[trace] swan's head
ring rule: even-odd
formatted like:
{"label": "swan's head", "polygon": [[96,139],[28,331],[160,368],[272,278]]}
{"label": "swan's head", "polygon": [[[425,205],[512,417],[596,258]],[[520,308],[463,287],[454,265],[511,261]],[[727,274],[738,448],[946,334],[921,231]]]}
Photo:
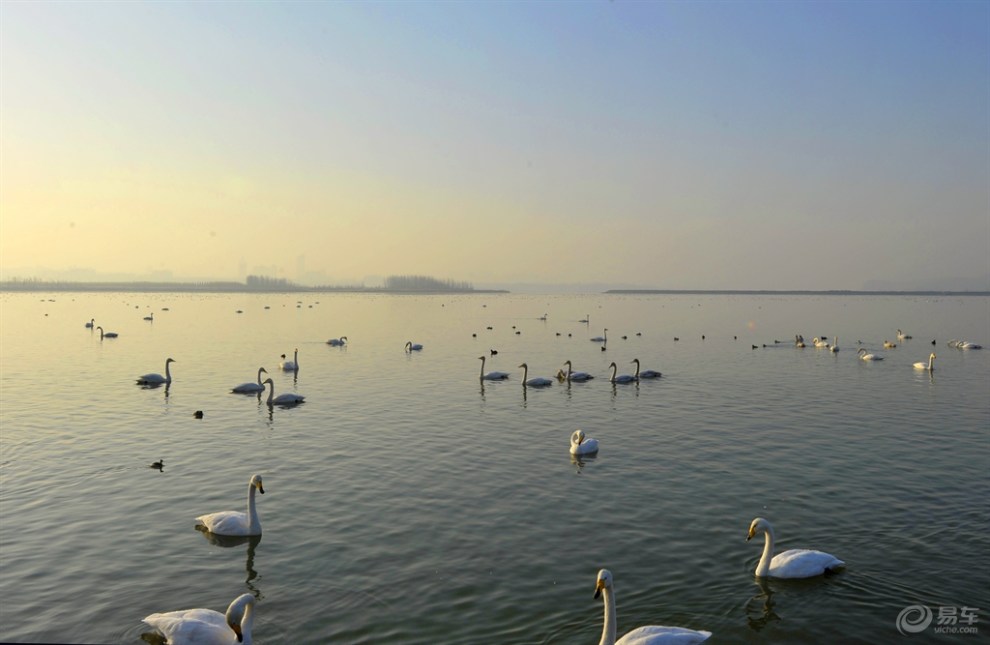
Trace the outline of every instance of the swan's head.
{"label": "swan's head", "polygon": [[633,360],[629,362],[632,364],[640,365],[640,363],[639,359],[633,359]]}
{"label": "swan's head", "polygon": [[571,438],[571,445],[580,445],[585,440],[586,436],[583,430],[578,429],[572,433]]}
{"label": "swan's head", "polygon": [[251,594],[245,593],[234,600],[229,606],[225,614],[225,620],[227,624],[234,632],[238,642],[243,642],[243,635],[241,625],[244,615],[248,607],[254,605],[255,599]]}
{"label": "swan's head", "polygon": [[524,368],[528,369],[528,367],[527,363],[523,363],[518,366],[520,368]]}
{"label": "swan's head", "polygon": [[178,362],[171,358],[167,358],[166,363],[166,365],[171,364],[169,363]]}
{"label": "swan's head", "polygon": [[768,521],[761,517],[756,517],[751,523],[748,533],[747,542],[759,533],[764,532],[772,532],[772,527]]}
{"label": "swan's head", "polygon": [[595,599],[599,598],[603,590],[611,590],[613,586],[613,580],[611,572],[606,569],[602,569],[598,572],[594,597]]}
{"label": "swan's head", "polygon": [[265,368],[261,367],[259,370],[259,372],[262,372],[267,374],[267,370]]}
{"label": "swan's head", "polygon": [[617,366],[615,362],[611,362],[609,366],[611,368],[617,369]]}
{"label": "swan's head", "polygon": [[250,480],[250,485],[257,489],[261,494],[265,493],[262,482],[262,477],[256,473]]}

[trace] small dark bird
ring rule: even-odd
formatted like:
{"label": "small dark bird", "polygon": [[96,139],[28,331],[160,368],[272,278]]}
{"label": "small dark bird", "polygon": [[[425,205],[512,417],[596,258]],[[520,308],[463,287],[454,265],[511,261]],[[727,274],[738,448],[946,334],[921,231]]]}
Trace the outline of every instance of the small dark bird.
{"label": "small dark bird", "polygon": [[494,349],[490,349],[490,354],[493,356],[498,354],[498,351]]}
{"label": "small dark bird", "polygon": [[933,345],[935,345],[936,344],[936,340],[934,338],[931,343]]}
{"label": "small dark bird", "polygon": [[704,334],[701,337],[702,340],[706,340],[704,339],[706,338]]}
{"label": "small dark bird", "polygon": [[151,464],[150,465],[149,467],[160,470],[162,470],[164,466],[164,460],[162,459],[160,460],[155,462]]}
{"label": "small dark bird", "polygon": [[674,337],[674,341],[679,341],[679,337]]}
{"label": "small dark bird", "polygon": [[194,417],[198,419],[202,419],[204,415],[204,414],[202,410],[197,410],[199,411],[194,412]]}
{"label": "small dark bird", "polygon": [[757,345],[752,345],[752,349],[754,350],[758,348]]}

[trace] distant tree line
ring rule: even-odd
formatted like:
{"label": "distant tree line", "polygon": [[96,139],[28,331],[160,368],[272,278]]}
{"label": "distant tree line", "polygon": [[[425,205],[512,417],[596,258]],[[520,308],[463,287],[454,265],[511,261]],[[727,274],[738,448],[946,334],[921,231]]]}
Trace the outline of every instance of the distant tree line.
{"label": "distant tree line", "polygon": [[387,291],[474,291],[472,283],[449,280],[441,280],[426,276],[406,275],[408,276],[390,276],[385,279],[383,289]]}
{"label": "distant tree line", "polygon": [[284,278],[277,278],[264,276],[248,275],[245,282],[248,289],[255,290],[271,291],[286,290],[295,290],[297,285]]}

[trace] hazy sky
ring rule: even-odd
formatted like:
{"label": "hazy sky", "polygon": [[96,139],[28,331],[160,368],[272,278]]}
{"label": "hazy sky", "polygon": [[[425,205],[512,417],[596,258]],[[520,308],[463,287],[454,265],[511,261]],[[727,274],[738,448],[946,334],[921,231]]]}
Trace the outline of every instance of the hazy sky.
{"label": "hazy sky", "polygon": [[245,271],[317,283],[352,284],[374,275],[421,274],[483,286],[513,282],[618,284],[662,288],[858,289],[874,279],[916,289],[967,277],[990,287],[990,3],[984,2],[325,2],[4,2],[0,3],[0,266],[3,278],[26,277],[46,269],[88,269],[102,274],[169,272],[174,279],[243,279]]}

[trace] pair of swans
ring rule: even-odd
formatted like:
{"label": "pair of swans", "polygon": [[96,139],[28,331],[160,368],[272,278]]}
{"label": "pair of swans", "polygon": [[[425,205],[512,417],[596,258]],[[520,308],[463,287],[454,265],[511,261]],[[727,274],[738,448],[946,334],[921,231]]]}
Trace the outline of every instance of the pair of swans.
{"label": "pair of swans", "polygon": [[170,372],[170,363],[177,362],[171,358],[167,358],[165,365],[165,377],[157,373],[151,373],[143,375],[137,378],[136,382],[140,385],[159,385],[163,384],[170,385],[172,378]]}
{"label": "pair of swans", "polygon": [[332,338],[327,341],[327,344],[331,346],[336,347],[344,346],[347,340],[347,336],[342,336],[339,338]]}
{"label": "pair of swans", "polygon": [[927,364],[923,362],[915,362],[912,367],[916,370],[926,370],[930,372],[934,372],[934,361],[936,357],[935,353],[931,353]]}
{"label": "pair of swans", "polygon": [[552,385],[553,380],[545,377],[538,377],[528,378],[528,363],[521,363],[518,367],[523,368],[524,370],[522,379],[522,383],[524,386],[535,387],[546,387]]}
{"label": "pair of swans", "polygon": [[294,393],[286,393],[282,394],[277,397],[274,396],[274,382],[271,378],[267,378],[264,383],[271,386],[267,400],[267,406],[272,407],[273,405],[288,406],[299,404],[304,402],[305,396]]}
{"label": "pair of swans", "polygon": [[298,371],[299,367],[298,358],[298,349],[294,349],[294,357],[292,361],[286,360],[286,355],[284,354],[281,355],[282,360],[279,365],[280,369],[284,371]]}
{"label": "pair of swans", "polygon": [[408,341],[405,346],[405,351],[408,352],[415,351],[419,351],[423,349],[423,345],[414,343],[412,341]]}
{"label": "pair of swans", "polygon": [[199,608],[161,613],[154,613],[144,618],[143,622],[158,630],[165,636],[167,643],[175,645],[187,644],[192,645],[218,645],[238,643],[244,645],[252,644],[253,610],[256,599],[250,593],[244,593],[231,602],[224,615],[212,609]]}
{"label": "pair of swans", "polygon": [[481,364],[480,379],[493,381],[496,380],[505,380],[511,375],[507,372],[493,371],[486,374],[484,371],[486,358],[485,356],[480,356]]}
{"label": "pair of swans", "polygon": [[571,434],[570,441],[570,454],[576,456],[580,456],[596,454],[599,449],[599,443],[597,439],[592,438],[588,438],[582,430],[578,429]]}
{"label": "pair of swans", "polygon": [[858,354],[861,359],[865,361],[877,361],[884,360],[884,357],[870,353],[865,348],[861,348],[858,350]]}
{"label": "pair of swans", "polygon": [[262,372],[267,374],[266,368],[262,367],[258,369],[257,382],[249,382],[243,383],[232,388],[231,392],[234,393],[251,394],[260,393],[265,390],[265,386],[261,377]]}

